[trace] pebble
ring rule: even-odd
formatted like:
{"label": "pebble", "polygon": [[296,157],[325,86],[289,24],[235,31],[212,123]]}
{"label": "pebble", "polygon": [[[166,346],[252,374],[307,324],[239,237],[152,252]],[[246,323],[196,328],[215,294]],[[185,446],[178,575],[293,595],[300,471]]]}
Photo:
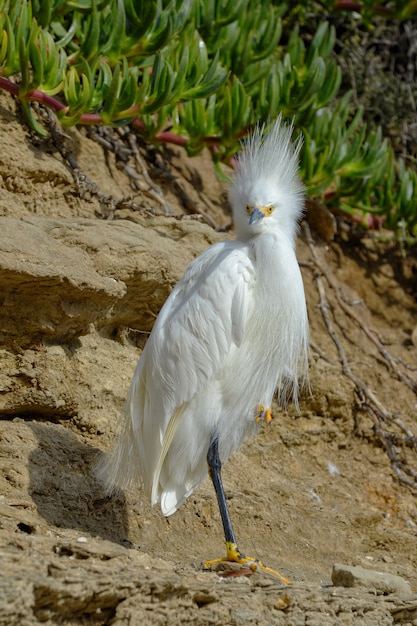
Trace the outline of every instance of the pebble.
{"label": "pebble", "polygon": [[335,586],[350,587],[360,587],[372,590],[378,593],[391,594],[389,593],[404,594],[411,594],[411,589],[409,583],[400,576],[384,572],[363,568],[359,566],[353,566],[334,564],[332,574],[332,581]]}

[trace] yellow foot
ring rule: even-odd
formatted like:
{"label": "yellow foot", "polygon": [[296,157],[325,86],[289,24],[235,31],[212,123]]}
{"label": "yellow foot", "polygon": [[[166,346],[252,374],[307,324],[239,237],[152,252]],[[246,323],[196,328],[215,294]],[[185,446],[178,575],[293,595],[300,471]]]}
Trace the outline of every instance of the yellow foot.
{"label": "yellow foot", "polygon": [[269,424],[272,420],[273,418],[272,413],[270,408],[265,409],[263,405],[259,405],[257,408],[257,412],[255,420],[256,424],[260,424],[264,421]]}
{"label": "yellow foot", "polygon": [[278,576],[284,584],[289,584],[292,582],[284,577],[277,571],[271,568],[264,566],[260,560],[251,557],[247,557],[240,552],[236,544],[231,542],[226,542],[226,550],[227,552],[226,557],[216,559],[205,562],[204,567],[209,568],[214,564],[226,561],[235,562],[242,565],[245,565],[254,572],[259,570],[268,572]]}

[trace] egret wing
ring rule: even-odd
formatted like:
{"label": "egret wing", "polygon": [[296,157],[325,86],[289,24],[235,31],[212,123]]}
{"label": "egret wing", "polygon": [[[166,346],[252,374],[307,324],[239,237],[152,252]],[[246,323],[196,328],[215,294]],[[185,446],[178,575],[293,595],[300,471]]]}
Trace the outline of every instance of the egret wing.
{"label": "egret wing", "polygon": [[211,247],[191,264],[169,297],[158,317],[141,359],[142,376],[146,376],[146,387],[147,401],[145,406],[142,398],[137,400],[143,410],[132,414],[142,460],[142,473],[146,487],[152,494],[152,502],[157,501],[157,487],[161,469],[188,402],[197,394],[205,389],[209,383],[224,366],[232,346],[240,344],[251,303],[251,296],[254,278],[254,270],[245,245],[234,242],[226,242]]}
{"label": "egret wing", "polygon": [[164,462],[188,404],[195,395],[203,391],[225,365],[230,351],[241,343],[247,319],[250,314],[255,273],[248,246],[238,241],[215,244],[189,265],[182,279],[178,282],[161,310],[138,364],[122,416],[123,421],[121,433],[111,455],[103,464],[99,472],[106,482],[126,487],[142,478],[145,490],[151,495],[153,504],[160,498],[159,479]]}
{"label": "egret wing", "polygon": [[146,355],[151,365],[155,382],[163,394],[165,411],[167,415],[202,390],[224,365],[232,344],[240,345],[251,301],[251,295],[254,278],[254,269],[246,246],[237,242],[226,242],[212,247],[192,263],[167,300],[156,322],[149,341],[149,350]]}

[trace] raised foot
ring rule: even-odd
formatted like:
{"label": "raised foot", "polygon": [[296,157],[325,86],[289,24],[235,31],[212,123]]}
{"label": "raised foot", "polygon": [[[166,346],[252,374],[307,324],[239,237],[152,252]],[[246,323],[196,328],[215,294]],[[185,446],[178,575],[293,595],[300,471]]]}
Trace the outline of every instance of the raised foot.
{"label": "raised foot", "polygon": [[255,419],[256,424],[260,424],[264,422],[268,424],[270,424],[273,418],[271,409],[270,408],[264,409],[266,408],[262,405],[257,406],[257,413]]}
{"label": "raised foot", "polygon": [[244,554],[240,552],[236,544],[231,542],[226,542],[226,557],[214,559],[205,562],[203,567],[209,568],[214,564],[226,561],[234,562],[243,565],[245,565],[254,572],[259,570],[271,573],[279,577],[281,581],[289,585],[291,581],[281,575],[277,570],[264,566],[260,560],[245,556]]}

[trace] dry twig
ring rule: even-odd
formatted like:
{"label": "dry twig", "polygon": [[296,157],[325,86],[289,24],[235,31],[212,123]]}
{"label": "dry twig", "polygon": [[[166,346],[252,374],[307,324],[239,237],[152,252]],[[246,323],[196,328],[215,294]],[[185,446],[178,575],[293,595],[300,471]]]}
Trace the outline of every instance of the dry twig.
{"label": "dry twig", "polygon": [[165,215],[178,219],[189,218],[201,219],[217,231],[218,227],[208,214],[201,210],[193,201],[174,175],[169,172],[160,158],[156,169],[168,180],[172,190],[189,215],[175,215],[166,200],[162,190],[153,180],[150,174],[146,160],[140,152],[136,133],[128,127],[121,128],[101,127],[87,127],[87,133],[104,147],[106,151],[111,152],[115,155],[119,166],[129,178],[132,189],[146,196],[159,205]]}
{"label": "dry twig", "polygon": [[[374,431],[387,453],[394,471],[400,481],[413,489],[417,489],[417,472],[410,467],[409,463],[400,459],[398,448],[408,447],[417,452],[417,438],[409,427],[402,421],[398,415],[388,410],[364,381],[352,371],[343,343],[333,324],[330,312],[330,307],[327,297],[324,279],[332,290],[341,309],[358,325],[365,335],[377,348],[390,369],[397,377],[403,383],[415,392],[417,391],[417,382],[412,379],[398,368],[398,360],[394,359],[384,347],[374,331],[371,331],[360,317],[342,297],[339,283],[332,273],[320,262],[308,224],[304,222],[303,226],[306,239],[313,260],[314,276],[317,285],[319,296],[319,306],[326,328],[336,347],[341,365],[343,374],[353,382],[362,409],[367,411],[373,421]],[[395,429],[399,430],[402,435],[395,434]],[[387,428],[383,427],[382,423],[386,424]],[[320,354],[321,350],[315,350]],[[331,360],[326,357],[327,362]]]}
{"label": "dry twig", "polygon": [[[132,201],[134,196],[129,196],[117,199],[113,196],[102,193],[97,186],[85,173],[79,165],[72,151],[67,145],[69,137],[62,132],[58,127],[52,113],[47,109],[40,108],[39,109],[43,120],[50,134],[50,138],[53,145],[68,166],[71,172],[77,187],[77,190],[81,198],[88,200],[94,197],[98,200],[101,206],[103,213],[108,219],[112,219],[115,211],[125,208],[143,213],[147,215],[155,215],[155,211],[140,206]],[[105,140],[101,141],[104,146]]]}

